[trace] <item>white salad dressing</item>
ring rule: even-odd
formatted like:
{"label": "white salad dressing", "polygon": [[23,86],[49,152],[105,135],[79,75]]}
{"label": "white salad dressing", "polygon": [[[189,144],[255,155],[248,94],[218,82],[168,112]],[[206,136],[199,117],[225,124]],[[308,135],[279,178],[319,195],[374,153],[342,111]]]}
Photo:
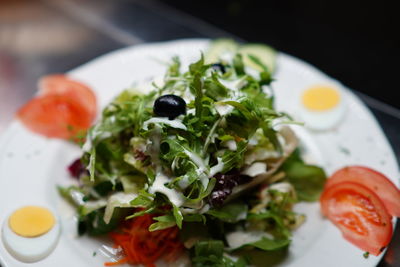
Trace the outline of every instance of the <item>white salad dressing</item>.
{"label": "white salad dressing", "polygon": [[[92,131],[89,131],[89,134],[88,134],[85,142],[82,148],[83,152],[90,152],[91,148],[92,150],[93,142],[93,137],[100,140],[105,139],[111,137],[111,133],[109,132],[98,131],[100,130],[98,128],[97,125],[93,127]],[[115,116],[114,119],[115,121]]]}
{"label": "white salad dressing", "polygon": [[228,104],[222,103],[216,103],[214,106],[220,116],[225,116],[231,113],[234,109],[234,107]]}
{"label": "white salad dressing", "polygon": [[74,202],[75,203],[78,205],[83,205],[85,204],[84,199],[83,201],[85,195],[81,192],[77,190],[71,190],[70,195]]}
{"label": "white salad dressing", "polygon": [[229,140],[225,142],[222,145],[228,148],[228,149],[232,151],[236,151],[237,149],[237,144],[235,140]]}
{"label": "white salad dressing", "polygon": [[88,135],[84,144],[82,147],[83,152],[89,152],[91,150],[92,146],[92,141],[89,135]]}
{"label": "white salad dressing", "polygon": [[276,183],[269,186],[270,191],[271,190],[275,190],[283,193],[287,193],[294,192],[294,188],[293,187],[290,183],[286,182],[279,182],[281,183]]}
{"label": "white salad dressing", "polygon": [[225,51],[218,57],[223,61],[231,63],[233,61],[234,55],[232,52],[228,51]]}
{"label": "white salad dressing", "polygon": [[192,114],[190,115],[195,115],[195,108],[191,108],[193,109],[188,109],[187,111],[187,115]]}
{"label": "white salad dressing", "polygon": [[247,217],[247,210],[241,210],[243,211],[236,216],[236,220],[245,220]]}
{"label": "white salad dressing", "polygon": [[248,143],[248,145],[252,146],[256,146],[257,145],[259,141],[257,137],[257,131],[253,136],[249,138]]}
{"label": "white salad dressing", "polygon": [[84,214],[88,214],[92,212],[93,211],[106,206],[107,205],[107,201],[104,199],[98,199],[100,200],[96,200],[84,202],[83,206],[84,208]]}
{"label": "white salad dressing", "polygon": [[152,185],[149,189],[149,193],[155,194],[156,192],[161,193],[167,196],[170,202],[176,206],[179,207],[184,203],[184,199],[181,193],[178,192],[174,189],[170,189],[164,185],[170,182],[170,178],[163,173],[162,172],[158,172]]}
{"label": "white salad dressing", "polygon": [[212,177],[216,174],[222,171],[224,167],[224,162],[223,164],[222,158],[219,157],[217,158],[218,162],[215,166],[211,167],[210,172],[210,177]]}
{"label": "white salad dressing", "polygon": [[182,213],[185,214],[195,214],[193,213],[203,214],[210,210],[210,206],[209,204],[205,204],[201,209],[185,208],[181,208]]}
{"label": "white salad dressing", "polygon": [[267,170],[267,164],[263,162],[257,162],[255,163],[254,163],[245,169],[242,173],[249,176],[254,177],[258,175],[266,172]]}
{"label": "white salad dressing", "polygon": [[188,175],[184,175],[180,181],[179,180],[178,184],[181,189],[186,189],[190,184],[189,177]]}
{"label": "white salad dressing", "polygon": [[192,153],[192,152],[185,149],[184,150],[185,154],[197,165],[202,172],[206,171],[207,169],[206,165],[204,161],[200,156],[195,153]]}
{"label": "white salad dressing", "polygon": [[130,202],[138,196],[134,193],[130,193],[118,192],[109,197],[106,207],[103,219],[108,224],[110,221],[112,217],[115,208],[120,207],[131,207]]}
{"label": "white salad dressing", "polygon": [[197,174],[204,188],[205,188],[208,186],[209,178],[209,171],[205,162],[204,163],[204,159],[200,157],[200,156],[185,149],[184,150],[185,154],[198,166],[198,169],[196,171]]}
{"label": "white salad dressing", "polygon": [[261,87],[263,92],[269,97],[271,97],[273,94],[271,87],[266,85],[264,85]]}
{"label": "white salad dressing", "polygon": [[246,74],[250,75],[251,76],[256,79],[259,79],[260,71],[257,70],[253,68],[246,66],[245,65],[245,70]]}
{"label": "white salad dressing", "polygon": [[178,207],[182,205],[184,201],[182,194],[178,192],[174,189],[170,189],[164,185],[170,182],[170,178],[163,173],[159,157],[160,150],[161,134],[161,127],[157,124],[156,124],[151,134],[150,139],[150,143],[146,151],[151,155],[152,163],[155,167],[156,171],[156,176],[154,181],[152,185],[150,186],[148,191],[153,194],[157,193],[155,192],[161,193],[167,196],[171,203]]}
{"label": "white salad dressing", "polygon": [[196,169],[196,175],[197,173],[198,177],[204,188],[207,188],[209,182],[209,178],[207,174],[205,174],[203,170],[198,169],[197,171]]}
{"label": "white salad dressing", "polygon": [[227,88],[233,90],[233,91],[237,91],[244,87],[245,86],[247,82],[245,78],[247,77],[245,76],[242,78],[234,80],[230,80],[218,79],[219,82]]}
{"label": "white salad dressing", "polygon": [[249,165],[256,161],[260,161],[273,158],[279,158],[280,156],[279,152],[276,151],[263,148],[255,148],[252,152],[245,155],[245,162],[248,166]]}
{"label": "white salad dressing", "polygon": [[171,164],[171,168],[172,170],[176,170],[178,167],[178,162],[179,158],[177,157],[175,157]]}
{"label": "white salad dressing", "polygon": [[184,130],[187,130],[186,126],[179,120],[178,119],[170,120],[168,118],[164,118],[154,117],[148,120],[143,123],[143,128],[144,130],[148,130],[148,125],[151,124],[165,124],[171,127]]}

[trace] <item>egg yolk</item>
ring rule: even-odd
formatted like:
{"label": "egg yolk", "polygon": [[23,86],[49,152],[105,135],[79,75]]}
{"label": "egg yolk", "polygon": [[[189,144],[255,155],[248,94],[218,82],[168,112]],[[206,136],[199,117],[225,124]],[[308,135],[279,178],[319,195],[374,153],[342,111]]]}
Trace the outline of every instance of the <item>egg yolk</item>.
{"label": "egg yolk", "polygon": [[26,206],[17,210],[10,216],[9,221],[9,225],[12,231],[21,236],[26,237],[36,237],[42,235],[46,233],[53,227],[55,223],[55,219],[52,213],[47,209],[42,207],[34,206]]}
{"label": "egg yolk", "polygon": [[335,89],[331,87],[323,86],[315,86],[305,90],[302,96],[302,101],[304,106],[310,110],[319,111],[323,111],[331,109],[338,105],[340,101],[340,96],[339,92]]}

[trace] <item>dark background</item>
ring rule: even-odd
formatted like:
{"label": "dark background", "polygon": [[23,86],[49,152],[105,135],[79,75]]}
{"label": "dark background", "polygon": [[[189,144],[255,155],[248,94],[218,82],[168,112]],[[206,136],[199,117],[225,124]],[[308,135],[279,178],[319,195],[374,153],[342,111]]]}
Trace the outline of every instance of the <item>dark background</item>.
{"label": "dark background", "polygon": [[311,0],[294,0],[290,1],[278,0],[266,0],[262,1],[254,0],[191,0],[161,0],[164,2],[204,20],[238,36],[249,42],[261,42],[269,44],[279,50],[300,58],[312,64],[329,75],[339,80],[347,86],[367,94],[399,108],[400,102],[397,97],[400,89],[398,78],[400,69],[400,35],[399,10],[390,1],[361,1],[357,0],[339,1]]}
{"label": "dark background", "polygon": [[[380,1],[371,2],[350,0],[346,2],[338,0],[257,1],[253,0],[97,0],[0,0],[0,135],[12,119],[14,112],[35,94],[37,79],[44,74],[67,71],[103,54],[124,47],[144,43],[183,38],[201,37],[212,38],[224,36],[229,32],[247,41],[268,43],[280,50],[305,60],[352,88],[367,93],[375,98],[370,98],[358,94],[375,115],[393,146],[398,159],[400,158],[400,112],[378,103],[373,99],[377,98],[398,107],[397,92],[400,88],[397,84],[400,41],[397,39],[400,32],[399,9],[394,6],[394,2]],[[379,267],[400,267],[400,224],[397,224],[395,235]],[[209,26],[201,22],[208,21]]]}

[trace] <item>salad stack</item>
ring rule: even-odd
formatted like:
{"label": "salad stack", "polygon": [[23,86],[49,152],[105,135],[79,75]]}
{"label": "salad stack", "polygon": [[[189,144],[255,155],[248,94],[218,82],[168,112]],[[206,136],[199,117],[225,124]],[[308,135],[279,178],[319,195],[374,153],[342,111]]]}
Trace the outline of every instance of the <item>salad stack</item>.
{"label": "salad stack", "polygon": [[288,114],[274,110],[274,94],[271,86],[275,67],[275,51],[268,46],[255,44],[240,45],[228,40],[217,40],[194,62],[188,66],[182,66],[178,57],[173,57],[164,75],[153,82],[123,91],[103,110],[101,118],[90,130],[82,147],[83,155],[69,167],[72,175],[79,179],[78,185],[60,189],[61,194],[77,206],[79,234],[100,235],[108,234],[122,252],[105,265],[115,265],[124,263],[154,266],[160,262],[173,263],[183,258],[192,266],[243,266],[256,264],[254,255],[272,255],[284,252],[290,244],[292,231],[301,225],[306,217],[293,211],[293,206],[300,201],[316,201],[324,187],[325,173],[321,168],[303,162],[297,138],[288,125],[294,123]]}

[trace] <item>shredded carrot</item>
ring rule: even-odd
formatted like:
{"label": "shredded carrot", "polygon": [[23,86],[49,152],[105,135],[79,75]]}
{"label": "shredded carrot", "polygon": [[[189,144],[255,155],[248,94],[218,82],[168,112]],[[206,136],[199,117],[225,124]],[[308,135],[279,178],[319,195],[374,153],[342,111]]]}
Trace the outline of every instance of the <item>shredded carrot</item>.
{"label": "shredded carrot", "polygon": [[128,259],[126,258],[124,258],[115,262],[107,262],[103,265],[108,266],[114,266],[123,264],[128,262]]}
{"label": "shredded carrot", "polygon": [[155,267],[155,262],[160,259],[163,259],[168,262],[172,262],[176,260],[183,250],[183,246],[179,239],[179,231],[177,226],[161,230],[150,232],[148,229],[153,222],[154,215],[147,214],[128,221],[124,223],[119,232],[112,232],[110,235],[114,242],[116,247],[121,247],[124,253],[124,257],[116,262],[106,262],[104,266],[113,266],[126,263],[133,264],[141,264],[147,267]]}

